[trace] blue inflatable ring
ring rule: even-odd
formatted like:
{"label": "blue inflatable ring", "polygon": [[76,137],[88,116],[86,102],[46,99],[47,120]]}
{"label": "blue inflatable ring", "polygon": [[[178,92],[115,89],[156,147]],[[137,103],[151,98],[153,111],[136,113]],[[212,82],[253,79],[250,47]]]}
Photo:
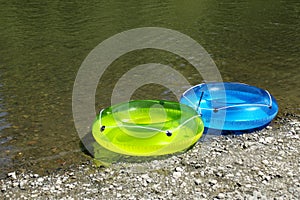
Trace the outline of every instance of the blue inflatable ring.
{"label": "blue inflatable ring", "polygon": [[205,127],[211,129],[228,130],[230,131],[247,130],[265,127],[271,122],[278,112],[278,105],[275,99],[268,91],[249,85],[240,83],[222,82],[213,82],[211,83],[205,83],[197,85],[184,92],[180,100],[180,103],[188,105],[195,109],[202,117]]}

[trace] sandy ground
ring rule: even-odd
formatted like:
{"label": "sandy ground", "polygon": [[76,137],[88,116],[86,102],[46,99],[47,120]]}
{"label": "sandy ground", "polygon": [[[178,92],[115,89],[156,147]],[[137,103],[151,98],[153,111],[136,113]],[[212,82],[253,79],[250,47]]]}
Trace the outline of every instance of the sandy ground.
{"label": "sandy ground", "polygon": [[142,163],[119,163],[113,164],[109,167],[95,167],[91,162],[82,164],[78,166],[46,176],[42,176],[28,172],[23,173],[13,172],[7,174],[7,178],[0,180],[0,199],[300,199],[300,116],[294,116],[289,119],[280,119],[277,126],[269,127],[261,131],[251,134],[245,134],[238,136],[222,136],[214,137],[198,143],[188,152],[162,160],[154,160]]}

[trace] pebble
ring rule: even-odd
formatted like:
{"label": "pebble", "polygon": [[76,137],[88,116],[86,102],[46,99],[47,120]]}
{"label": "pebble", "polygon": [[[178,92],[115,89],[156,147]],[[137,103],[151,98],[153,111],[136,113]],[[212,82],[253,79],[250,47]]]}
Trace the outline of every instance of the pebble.
{"label": "pebble", "polygon": [[226,174],[225,177],[229,178],[233,178],[234,176],[234,174],[228,173],[230,174]]}
{"label": "pebble", "polygon": [[264,160],[261,162],[265,165],[268,165],[269,163],[269,161],[268,160]]}
{"label": "pebble", "polygon": [[266,129],[268,130],[272,130],[272,127],[271,126],[267,126]]}
{"label": "pebble", "polygon": [[209,180],[208,182],[212,185],[218,184],[216,183],[219,181],[212,179],[214,180]]}
{"label": "pebble", "polygon": [[223,193],[219,193],[217,196],[218,199],[223,199],[227,196]]}
{"label": "pebble", "polygon": [[38,178],[40,176],[38,174],[34,174],[33,176],[34,178]]}
{"label": "pebble", "polygon": [[41,177],[37,179],[37,182],[43,182],[44,180],[45,179]]}
{"label": "pebble", "polygon": [[177,179],[181,177],[181,172],[173,172],[173,176],[176,180]]}
{"label": "pebble", "polygon": [[1,192],[5,192],[7,188],[6,187],[5,185],[2,185],[1,190]]}
{"label": "pebble", "polygon": [[267,181],[271,180],[271,177],[269,176],[264,176],[264,179]]}
{"label": "pebble", "polygon": [[274,139],[273,137],[266,137],[265,140],[265,142],[270,144],[271,143],[275,140]]}
{"label": "pebble", "polygon": [[203,171],[200,172],[201,177],[204,177],[205,176],[205,172]]}
{"label": "pebble", "polygon": [[183,170],[184,169],[180,167],[176,167],[175,170],[177,172],[182,172]]}
{"label": "pebble", "polygon": [[80,164],[67,170],[43,176],[29,172],[20,173],[14,172],[8,173],[6,178],[0,180],[0,199],[76,199],[80,198],[85,199],[190,199],[203,199],[299,199],[300,175],[299,169],[300,165],[296,160],[299,156],[300,143],[299,135],[292,133],[293,129],[297,134],[300,126],[299,118],[291,124],[285,118],[279,128],[265,129],[256,133],[239,136],[219,136],[208,139],[197,144],[190,150],[185,153],[176,155],[165,159],[158,159],[143,163],[129,163],[123,162],[115,163],[106,168],[94,168],[91,163]]}
{"label": "pebble", "polygon": [[199,179],[195,179],[194,181],[196,185],[199,185],[203,182]]}
{"label": "pebble", "polygon": [[22,180],[19,182],[19,186],[21,190],[22,188],[22,190],[26,188],[25,187],[26,181]]}
{"label": "pebble", "polygon": [[18,179],[17,178],[16,175],[16,172],[10,172],[12,173],[8,173],[8,177],[10,177],[14,180]]}
{"label": "pebble", "polygon": [[15,187],[19,186],[19,183],[17,182],[13,182],[12,186]]}

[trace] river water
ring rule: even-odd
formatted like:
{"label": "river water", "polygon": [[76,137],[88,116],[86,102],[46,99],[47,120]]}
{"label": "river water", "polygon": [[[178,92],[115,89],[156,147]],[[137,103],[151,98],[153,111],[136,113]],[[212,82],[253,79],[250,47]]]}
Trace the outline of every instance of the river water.
{"label": "river water", "polygon": [[[189,36],[201,44],[213,58],[224,80],[248,83],[266,89],[274,95],[280,106],[280,115],[289,112],[299,112],[300,98],[300,14],[300,2],[295,0],[281,1],[277,0],[255,1],[238,0],[160,1],[140,1],[136,0],[122,1],[92,1],[86,2],[69,0],[65,1],[0,1],[0,120],[0,170],[2,175],[10,171],[28,169],[38,172],[49,172],[88,160],[90,157],[83,152],[78,135],[75,129],[72,113],[72,91],[77,72],[82,62],[92,49],[104,40],[120,32],[139,27],[162,27],[179,31]],[[107,70],[100,81],[96,96],[96,110],[110,105],[110,98],[114,85],[125,72],[137,65],[153,62],[166,64],[181,72],[193,85],[202,82],[202,77],[196,74],[191,65],[176,55],[158,50],[148,49],[128,53],[117,60]],[[147,85],[138,89],[133,95],[133,99],[161,99],[176,100],[174,95],[166,88],[156,85]]]}

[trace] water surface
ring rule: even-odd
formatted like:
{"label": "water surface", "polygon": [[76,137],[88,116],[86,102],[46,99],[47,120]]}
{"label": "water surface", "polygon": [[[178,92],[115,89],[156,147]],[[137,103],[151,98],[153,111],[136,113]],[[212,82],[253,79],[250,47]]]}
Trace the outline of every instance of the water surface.
{"label": "water surface", "polygon": [[[90,158],[81,151],[79,138],[75,129],[72,114],[72,90],[77,71],[85,57],[99,43],[113,35],[126,30],[139,27],[154,26],[173,29],[188,35],[200,43],[212,56],[220,71],[224,81],[234,81],[247,83],[269,90],[279,102],[281,116],[284,112],[299,112],[300,98],[300,77],[299,73],[300,57],[300,21],[299,16],[300,4],[297,0],[281,1],[277,0],[257,1],[228,0],[222,1],[209,0],[191,1],[140,1],[136,0],[124,1],[93,1],[85,2],[71,0],[67,1],[1,1],[0,14],[0,144],[0,161],[2,174],[14,170],[31,169],[38,172],[50,172],[57,169],[79,163]],[[186,61],[170,53],[151,49],[131,52],[121,57],[112,64],[102,78],[96,96],[96,109],[110,105],[110,96],[115,83],[124,73],[133,67],[144,63],[155,62],[171,66],[187,77],[191,84],[198,84],[203,80]],[[136,90],[133,99],[159,99],[176,100],[174,95],[166,88],[156,85],[147,85]]]}

